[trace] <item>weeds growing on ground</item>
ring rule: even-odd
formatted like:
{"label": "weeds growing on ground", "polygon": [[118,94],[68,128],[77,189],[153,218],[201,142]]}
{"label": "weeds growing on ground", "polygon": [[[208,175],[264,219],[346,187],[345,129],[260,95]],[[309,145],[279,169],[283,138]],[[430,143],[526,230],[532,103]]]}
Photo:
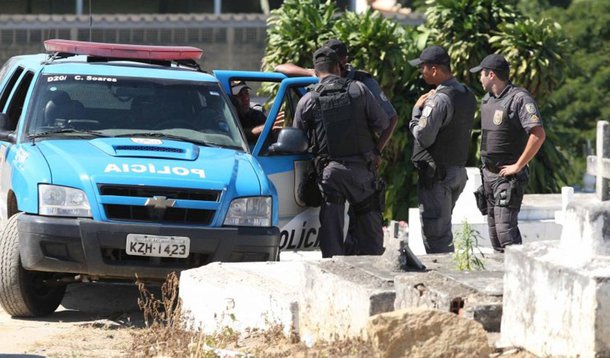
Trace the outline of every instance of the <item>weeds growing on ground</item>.
{"label": "weeds growing on ground", "polygon": [[202,332],[187,330],[182,313],[182,302],[178,295],[179,281],[177,274],[171,273],[161,287],[161,297],[156,297],[146,286],[144,282],[137,280],[136,284],[140,293],[138,300],[138,305],[143,314],[145,323],[147,328],[136,333],[133,341],[132,350],[132,355],[141,357],[164,356],[201,358],[218,357],[211,346],[236,340],[237,334],[229,330],[224,330],[217,336],[206,335]]}
{"label": "weeds growing on ground", "polygon": [[472,228],[468,222],[465,219],[462,223],[463,225],[461,231],[455,234],[453,242],[455,247],[455,251],[453,255],[453,260],[458,270],[465,270],[470,271],[474,269],[479,270],[485,270],[484,262],[479,258],[475,252],[475,246],[477,249],[481,257],[485,257],[478,247],[478,238],[480,238],[480,233]]}

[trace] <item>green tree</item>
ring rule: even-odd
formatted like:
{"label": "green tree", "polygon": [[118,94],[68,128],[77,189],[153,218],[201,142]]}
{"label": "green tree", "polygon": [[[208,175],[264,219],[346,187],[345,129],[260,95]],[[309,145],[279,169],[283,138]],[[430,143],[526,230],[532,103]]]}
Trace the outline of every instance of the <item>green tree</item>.
{"label": "green tree", "polygon": [[296,63],[306,67],[312,67],[312,53],[326,41],[332,37],[332,29],[335,22],[335,15],[337,8],[333,1],[307,0],[302,1],[296,0],[286,0],[279,9],[272,10],[267,22],[268,27],[267,34],[267,43],[262,65],[263,71],[272,71],[276,65],[283,63]]}
{"label": "green tree", "polygon": [[568,182],[580,185],[585,166],[584,157],[587,147],[594,146],[596,124],[598,120],[607,120],[610,116],[610,53],[610,1],[575,0],[568,9],[556,8],[547,9],[543,14],[560,22],[564,28],[571,45],[569,49],[561,54],[571,62],[570,70],[566,72],[566,82],[549,96],[547,103],[552,116],[556,119],[554,123],[554,131],[562,145],[561,150],[566,153],[574,170]]}

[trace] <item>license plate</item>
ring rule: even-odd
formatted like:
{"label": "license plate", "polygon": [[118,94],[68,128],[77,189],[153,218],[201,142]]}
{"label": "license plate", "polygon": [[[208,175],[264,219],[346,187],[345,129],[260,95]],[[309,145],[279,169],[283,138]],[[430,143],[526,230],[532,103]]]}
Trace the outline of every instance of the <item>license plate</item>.
{"label": "license plate", "polygon": [[163,257],[184,258],[188,257],[190,248],[190,239],[187,237],[167,236],[163,236],[140,234],[128,234],[126,242],[126,251],[128,255],[143,256]]}

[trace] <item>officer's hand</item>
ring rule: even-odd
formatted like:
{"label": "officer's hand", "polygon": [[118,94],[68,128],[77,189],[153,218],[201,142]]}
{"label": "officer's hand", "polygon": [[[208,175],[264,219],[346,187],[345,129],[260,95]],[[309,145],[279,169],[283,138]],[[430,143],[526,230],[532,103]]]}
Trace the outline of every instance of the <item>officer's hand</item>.
{"label": "officer's hand", "polygon": [[435,90],[432,90],[420,96],[415,105],[416,107],[421,109],[424,105],[426,100],[432,95],[435,93]]}
{"label": "officer's hand", "polygon": [[518,164],[511,164],[513,165],[509,165],[501,167],[500,168],[499,176],[509,176],[514,175],[521,171],[522,167],[521,169]]}

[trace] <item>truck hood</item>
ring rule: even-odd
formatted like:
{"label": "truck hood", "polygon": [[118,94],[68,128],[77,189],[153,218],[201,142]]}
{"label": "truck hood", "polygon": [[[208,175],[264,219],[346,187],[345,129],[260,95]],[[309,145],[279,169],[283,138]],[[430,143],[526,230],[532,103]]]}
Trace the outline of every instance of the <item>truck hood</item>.
{"label": "truck hood", "polygon": [[230,149],[205,147],[200,147],[191,143],[172,140],[133,138],[99,138],[91,140],[47,140],[36,143],[40,151],[47,160],[51,173],[52,183],[86,189],[86,185],[94,185],[108,183],[170,187],[201,188],[224,190],[228,187],[238,186],[238,191],[243,191],[245,195],[259,195],[261,191],[261,179],[254,168],[253,159],[250,155]]}

